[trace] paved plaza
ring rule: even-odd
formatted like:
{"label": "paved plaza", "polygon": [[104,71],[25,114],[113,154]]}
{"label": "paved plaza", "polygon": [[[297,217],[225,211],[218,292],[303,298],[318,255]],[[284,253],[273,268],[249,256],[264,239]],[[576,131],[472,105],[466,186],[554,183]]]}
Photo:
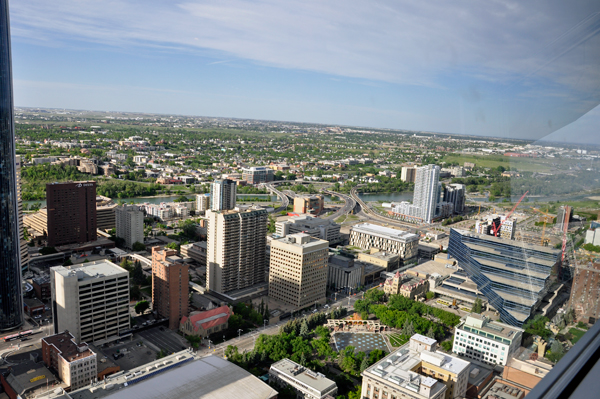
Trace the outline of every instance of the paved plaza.
{"label": "paved plaza", "polygon": [[375,349],[380,349],[386,352],[391,352],[382,335],[374,333],[347,333],[343,332],[341,333],[335,333],[334,338],[338,352],[344,350],[346,347],[351,346],[355,347],[356,352],[361,352],[368,353]]}

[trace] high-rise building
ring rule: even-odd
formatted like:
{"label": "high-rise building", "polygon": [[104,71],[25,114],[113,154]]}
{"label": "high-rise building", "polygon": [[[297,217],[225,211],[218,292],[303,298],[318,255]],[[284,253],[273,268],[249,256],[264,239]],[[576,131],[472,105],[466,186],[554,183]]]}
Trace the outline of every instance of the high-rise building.
{"label": "high-rise building", "polygon": [[574,267],[569,306],[575,310],[576,320],[584,320],[591,324],[595,324],[600,316],[600,263],[588,263],[577,265]]}
{"label": "high-rise building", "polygon": [[75,340],[75,337],[67,330],[57,334],[42,338],[41,342],[42,346],[42,356],[44,364],[48,367],[57,371],[59,379],[72,390],[75,390],[88,385],[97,378],[97,354],[92,351],[86,343],[82,342],[78,344]]}
{"label": "high-rise building", "polygon": [[210,194],[197,194],[196,197],[196,210],[197,212],[201,212],[203,213],[210,209],[210,198],[211,200]]}
{"label": "high-rise building", "polygon": [[46,185],[47,210],[48,246],[54,246],[95,241],[97,237],[96,198],[96,181],[81,181],[79,182],[51,183]]}
{"label": "high-rise building", "polygon": [[324,240],[316,239],[307,234],[300,233],[288,235],[284,238],[272,240],[271,245],[269,273],[269,296],[275,299],[291,305],[297,308],[301,308],[319,303],[323,305],[326,301],[326,291],[328,272],[328,253],[329,243]]}
{"label": "high-rise building", "polygon": [[140,210],[138,206],[128,205],[115,207],[116,221],[116,236],[125,239],[125,247],[132,249],[135,242],[144,243],[144,213]]}
{"label": "high-rise building", "polygon": [[267,210],[261,209],[251,209],[243,210],[220,211],[208,211],[207,244],[207,290],[224,293],[249,287],[265,281],[266,259],[266,241],[268,218]]}
{"label": "high-rise building", "polygon": [[261,166],[263,167],[256,167],[242,168],[242,179],[250,184],[255,185],[262,183],[270,182],[274,180],[274,174],[272,168]]}
{"label": "high-rise building", "polygon": [[401,180],[405,182],[415,182],[416,172],[416,166],[403,166],[401,170]]}
{"label": "high-rise building", "polygon": [[400,255],[400,266],[417,258],[418,251],[418,245],[419,239],[417,235],[404,231],[372,224],[368,223],[363,223],[351,227],[350,234],[349,244],[360,248],[364,250],[370,250],[374,249]]}
{"label": "high-rise building", "polygon": [[478,289],[488,300],[490,305],[500,313],[500,317],[503,322],[513,326],[521,327],[530,317],[540,305],[550,286],[556,278],[560,264],[561,250],[504,239],[497,237],[472,233],[464,230],[451,229],[448,250],[449,255],[456,259],[460,267],[464,269],[470,279],[476,283]]}
{"label": "high-rise building", "polygon": [[437,205],[440,199],[441,184],[439,182],[440,167],[436,165],[429,165],[417,168],[415,182],[413,201],[413,205],[420,209],[420,216],[423,222],[427,223],[431,223],[435,215]]}
{"label": "high-rise building", "polygon": [[159,317],[164,317],[169,319],[169,328],[175,330],[179,328],[181,319],[189,314],[188,301],[189,303],[189,290],[188,286],[189,280],[188,265],[184,263],[175,250],[160,249],[160,247],[154,247],[152,250],[152,294],[153,308],[157,313]]}
{"label": "high-rise building", "polygon": [[76,342],[80,343],[84,341],[90,343],[117,335],[121,332],[130,329],[129,300],[129,274],[126,270],[107,260],[100,260],[79,265],[54,267],[50,269],[52,308],[54,324],[54,332],[58,333],[67,330],[74,336]]}
{"label": "high-rise building", "polygon": [[235,208],[236,202],[237,184],[235,181],[228,179],[214,181],[211,185],[211,205],[210,209],[214,211],[230,210]]}
{"label": "high-rise building", "polygon": [[19,225],[15,153],[13,98],[10,39],[8,0],[0,0],[0,241],[2,245],[0,260],[0,331],[16,328],[23,324],[23,303],[21,289],[21,271]]}
{"label": "high-rise building", "polygon": [[466,190],[465,185],[461,184],[450,184],[445,186],[444,191],[444,202],[448,202],[453,204],[453,209],[454,213],[462,214],[464,212],[465,204],[465,198]]}
{"label": "high-rise building", "polygon": [[16,155],[16,174],[17,188],[18,204],[19,226],[20,251],[21,261],[21,265],[22,271],[28,270],[29,264],[29,256],[27,242],[24,235],[23,214],[23,208],[21,192],[21,173],[22,163],[20,155]]}
{"label": "high-rise building", "polygon": [[481,315],[473,313],[469,315],[457,326],[456,325],[452,352],[480,362],[493,365],[497,364],[504,366],[521,345],[522,338],[524,330],[506,324],[491,320]]}

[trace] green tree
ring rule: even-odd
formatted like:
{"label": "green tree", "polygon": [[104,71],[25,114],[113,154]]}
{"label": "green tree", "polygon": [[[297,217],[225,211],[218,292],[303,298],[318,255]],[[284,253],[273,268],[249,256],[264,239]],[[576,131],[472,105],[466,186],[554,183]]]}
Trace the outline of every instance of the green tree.
{"label": "green tree", "polygon": [[301,337],[306,339],[308,337],[309,333],[309,328],[306,319],[304,319],[301,325],[300,330],[300,335]]}
{"label": "green tree", "polygon": [[132,278],[134,283],[138,285],[143,285],[146,281],[142,268],[141,263],[138,259],[134,262],[134,266],[132,274]]}
{"label": "green tree", "polygon": [[71,259],[69,257],[68,260],[67,258],[63,264],[63,266],[68,266],[73,265],[73,263]]}
{"label": "green tree", "polygon": [[477,298],[474,302],[474,303],[471,310],[472,312],[480,314],[482,311],[482,300],[479,298]]}
{"label": "green tree", "polygon": [[136,241],[132,246],[132,250],[137,252],[138,251],[144,251],[146,248],[144,244]]}
{"label": "green tree", "polygon": [[360,370],[361,374],[363,372],[370,366],[368,357],[366,356],[364,356],[360,365]]}
{"label": "green tree", "polygon": [[134,307],[135,312],[140,315],[150,308],[150,305],[148,301],[144,300],[141,300],[143,301],[138,302]]}

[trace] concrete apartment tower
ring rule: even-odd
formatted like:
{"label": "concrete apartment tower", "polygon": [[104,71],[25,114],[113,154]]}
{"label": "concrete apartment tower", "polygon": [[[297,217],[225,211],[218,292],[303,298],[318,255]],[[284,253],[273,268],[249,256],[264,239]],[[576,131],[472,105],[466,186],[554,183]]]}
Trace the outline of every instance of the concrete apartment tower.
{"label": "concrete apartment tower", "polygon": [[227,179],[215,180],[211,185],[211,210],[216,211],[230,210],[235,208],[236,203],[237,185],[235,181]]}
{"label": "concrete apartment tower", "polygon": [[130,329],[129,300],[129,274],[126,270],[107,260],[101,260],[78,265],[51,267],[50,272],[52,301],[51,300],[55,334],[68,330],[73,336],[77,343],[86,342],[95,342],[118,336],[120,332]]}
{"label": "concrete apartment tower", "polygon": [[290,234],[284,238],[271,241],[271,247],[269,277],[269,296],[275,299],[299,308],[303,308],[317,303],[322,304],[326,303],[326,290],[328,270],[328,257],[329,245],[328,241],[314,238],[304,233]]}
{"label": "concrete apartment tower", "polygon": [[116,236],[124,239],[127,248],[132,249],[134,243],[138,242],[144,244],[144,214],[137,206],[131,205],[123,205],[115,208],[116,224]]}
{"label": "concrete apartment tower", "polygon": [[51,183],[46,185],[47,210],[48,246],[54,246],[95,241],[97,237],[96,192],[96,181],[80,181],[79,182]]}
{"label": "concrete apartment tower", "polygon": [[249,210],[207,211],[208,224],[207,241],[207,290],[225,293],[246,288],[265,281],[266,255],[266,241],[268,217],[267,211],[263,209],[247,209]]}
{"label": "concrete apartment tower", "polygon": [[436,208],[440,198],[440,194],[441,186],[439,182],[440,167],[436,165],[428,165],[417,168],[415,180],[415,184],[413,201],[413,205],[419,208],[422,220],[426,223],[430,223],[435,216]]}
{"label": "concrete apartment tower", "polygon": [[189,315],[188,303],[189,301],[189,291],[188,286],[189,280],[188,267],[177,254],[175,250],[160,249],[160,247],[152,247],[152,299],[154,311],[161,317],[169,319],[169,328],[173,330],[178,329],[182,318]]}
{"label": "concrete apartment tower", "polygon": [[8,0],[0,0],[0,240],[2,248],[0,259],[0,331],[9,330],[19,327],[23,324],[23,302],[21,288],[21,270],[17,183],[16,175],[13,100],[9,15]]}

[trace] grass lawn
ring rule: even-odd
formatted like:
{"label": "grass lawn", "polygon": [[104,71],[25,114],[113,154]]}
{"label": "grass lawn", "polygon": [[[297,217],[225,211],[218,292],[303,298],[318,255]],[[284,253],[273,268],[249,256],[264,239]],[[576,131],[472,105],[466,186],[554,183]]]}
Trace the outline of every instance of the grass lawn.
{"label": "grass lawn", "polygon": [[402,338],[400,334],[390,334],[392,335],[388,335],[389,340],[391,345],[395,347],[398,347],[403,345],[408,341]]}
{"label": "grass lawn", "polygon": [[516,168],[520,171],[528,171],[533,172],[548,171],[552,166],[552,162],[557,163],[557,160],[544,159],[540,158],[521,158],[507,157],[499,155],[481,156],[483,155],[453,155],[444,156],[440,161],[451,162],[457,162],[461,165],[464,165],[464,162],[473,162],[477,167],[494,168],[501,166],[508,168]]}
{"label": "grass lawn", "polygon": [[572,337],[571,341],[574,345],[586,332],[575,328],[572,328],[568,331],[573,335],[573,339]]}

